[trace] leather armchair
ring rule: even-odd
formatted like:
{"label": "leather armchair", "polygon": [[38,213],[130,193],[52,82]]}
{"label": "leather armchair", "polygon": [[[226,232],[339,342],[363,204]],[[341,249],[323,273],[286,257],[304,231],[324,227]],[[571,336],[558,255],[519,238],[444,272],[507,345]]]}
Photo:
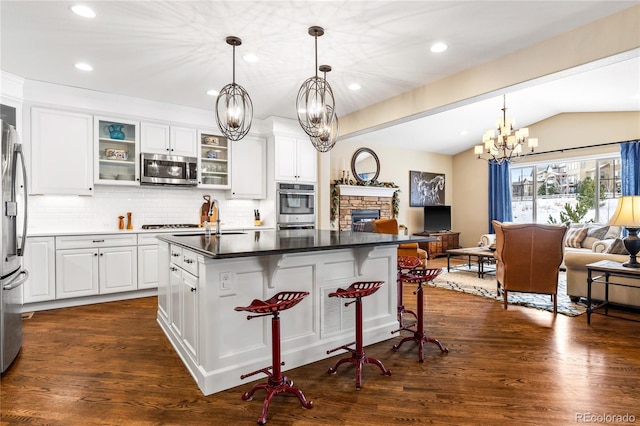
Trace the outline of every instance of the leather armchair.
{"label": "leather armchair", "polygon": [[563,260],[564,248],[564,236],[567,230],[566,226],[562,226],[535,224],[511,224],[507,225],[494,220],[493,224],[496,235],[496,250],[494,254],[496,261],[496,272],[498,296],[502,290],[504,306],[507,310],[508,291],[546,294],[550,294],[554,303],[554,316],[557,312],[557,292],[559,268]]}
{"label": "leather armchair", "polygon": [[[426,267],[427,259],[427,252],[419,247],[418,243],[406,243],[398,245],[398,256],[411,256],[419,258],[423,267]],[[375,220],[372,223],[373,231],[377,233],[390,234],[398,234],[398,224],[396,219],[383,218]]]}

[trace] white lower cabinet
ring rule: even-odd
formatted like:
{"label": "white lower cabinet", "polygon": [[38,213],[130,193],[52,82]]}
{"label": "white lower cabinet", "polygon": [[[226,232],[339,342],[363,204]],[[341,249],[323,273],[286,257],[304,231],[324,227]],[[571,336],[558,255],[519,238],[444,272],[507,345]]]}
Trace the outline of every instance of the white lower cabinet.
{"label": "white lower cabinet", "polygon": [[114,293],[137,290],[137,240],[135,234],[123,234],[121,235],[92,235],[56,237],[56,299],[61,299]]}
{"label": "white lower cabinet", "polygon": [[25,255],[23,260],[25,269],[29,271],[29,278],[23,287],[23,303],[31,303],[51,300],[55,300],[55,241],[54,237],[28,237],[26,241]]}
{"label": "white lower cabinet", "polygon": [[56,298],[59,299],[94,295],[98,294],[98,254],[96,249],[70,249],[68,250],[58,250],[56,253]]}
{"label": "white lower cabinet", "polygon": [[[169,313],[168,323],[172,331],[182,344],[185,353],[189,355],[193,360],[197,362],[198,332],[197,322],[198,312],[198,277],[191,272],[197,273],[196,254],[171,245],[168,254],[161,250],[160,255],[165,257],[170,264],[168,268],[168,291],[160,288],[164,283],[164,278],[160,279],[159,286],[159,311],[163,310],[162,303],[169,304]],[[161,298],[160,294],[169,294],[168,300]]]}
{"label": "white lower cabinet", "polygon": [[158,269],[157,274],[158,282],[157,280],[158,290],[158,311],[159,319],[163,321],[166,324],[170,324],[169,316],[170,312],[169,283],[169,244],[163,241],[159,241],[157,245],[157,257]]}
{"label": "white lower cabinet", "polygon": [[159,268],[158,259],[158,245],[147,245],[145,246],[138,246],[138,289],[154,288],[158,286],[158,278],[159,280],[158,272]]}

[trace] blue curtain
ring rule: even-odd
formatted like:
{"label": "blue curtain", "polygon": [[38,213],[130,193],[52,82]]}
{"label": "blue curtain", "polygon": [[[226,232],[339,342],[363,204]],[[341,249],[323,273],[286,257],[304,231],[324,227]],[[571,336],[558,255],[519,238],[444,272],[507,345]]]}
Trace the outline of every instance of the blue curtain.
{"label": "blue curtain", "polygon": [[503,222],[507,222],[512,221],[511,187],[509,165],[506,161],[500,164],[492,160],[488,162],[489,170],[489,221],[488,225],[489,233],[494,233],[494,229],[491,220],[497,220]]}
{"label": "blue curtain", "polygon": [[630,142],[624,142],[620,144],[621,150],[621,188],[623,196],[630,195],[640,195],[640,141],[632,141]]}

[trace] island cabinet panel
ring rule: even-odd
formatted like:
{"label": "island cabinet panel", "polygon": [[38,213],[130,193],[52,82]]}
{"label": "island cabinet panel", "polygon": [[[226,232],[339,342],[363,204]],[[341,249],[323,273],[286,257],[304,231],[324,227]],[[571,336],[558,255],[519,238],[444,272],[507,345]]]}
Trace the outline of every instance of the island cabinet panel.
{"label": "island cabinet panel", "polygon": [[[394,245],[230,258],[214,258],[197,255],[197,278],[175,263],[184,261],[184,255],[172,257],[171,253],[188,250],[172,243],[159,245],[159,265],[170,266],[159,273],[158,322],[194,378],[202,392],[207,395],[264,378],[259,375],[243,381],[239,376],[271,365],[271,315],[247,320],[247,312],[234,311],[236,306],[248,306],[254,299],[265,300],[282,291],[306,291],[310,294],[298,304],[281,313],[281,347],[286,370],[333,356],[325,351],[354,341],[355,305],[344,307],[344,300],[327,297],[330,292],[347,287],[356,281],[385,281],[386,285],[364,301],[364,341],[370,344],[394,338],[391,332],[397,328],[396,309],[396,273],[397,249]],[[184,279],[185,274],[198,279],[194,283]]]}

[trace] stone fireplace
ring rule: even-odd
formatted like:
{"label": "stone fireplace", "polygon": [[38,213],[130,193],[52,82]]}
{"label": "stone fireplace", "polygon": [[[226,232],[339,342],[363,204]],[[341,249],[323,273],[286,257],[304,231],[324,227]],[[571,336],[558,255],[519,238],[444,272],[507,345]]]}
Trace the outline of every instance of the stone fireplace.
{"label": "stone fireplace", "polygon": [[338,220],[339,230],[343,231],[352,230],[352,211],[371,210],[379,211],[379,218],[390,218],[392,214],[392,198],[396,188],[358,186],[350,185],[338,185],[339,199]]}

